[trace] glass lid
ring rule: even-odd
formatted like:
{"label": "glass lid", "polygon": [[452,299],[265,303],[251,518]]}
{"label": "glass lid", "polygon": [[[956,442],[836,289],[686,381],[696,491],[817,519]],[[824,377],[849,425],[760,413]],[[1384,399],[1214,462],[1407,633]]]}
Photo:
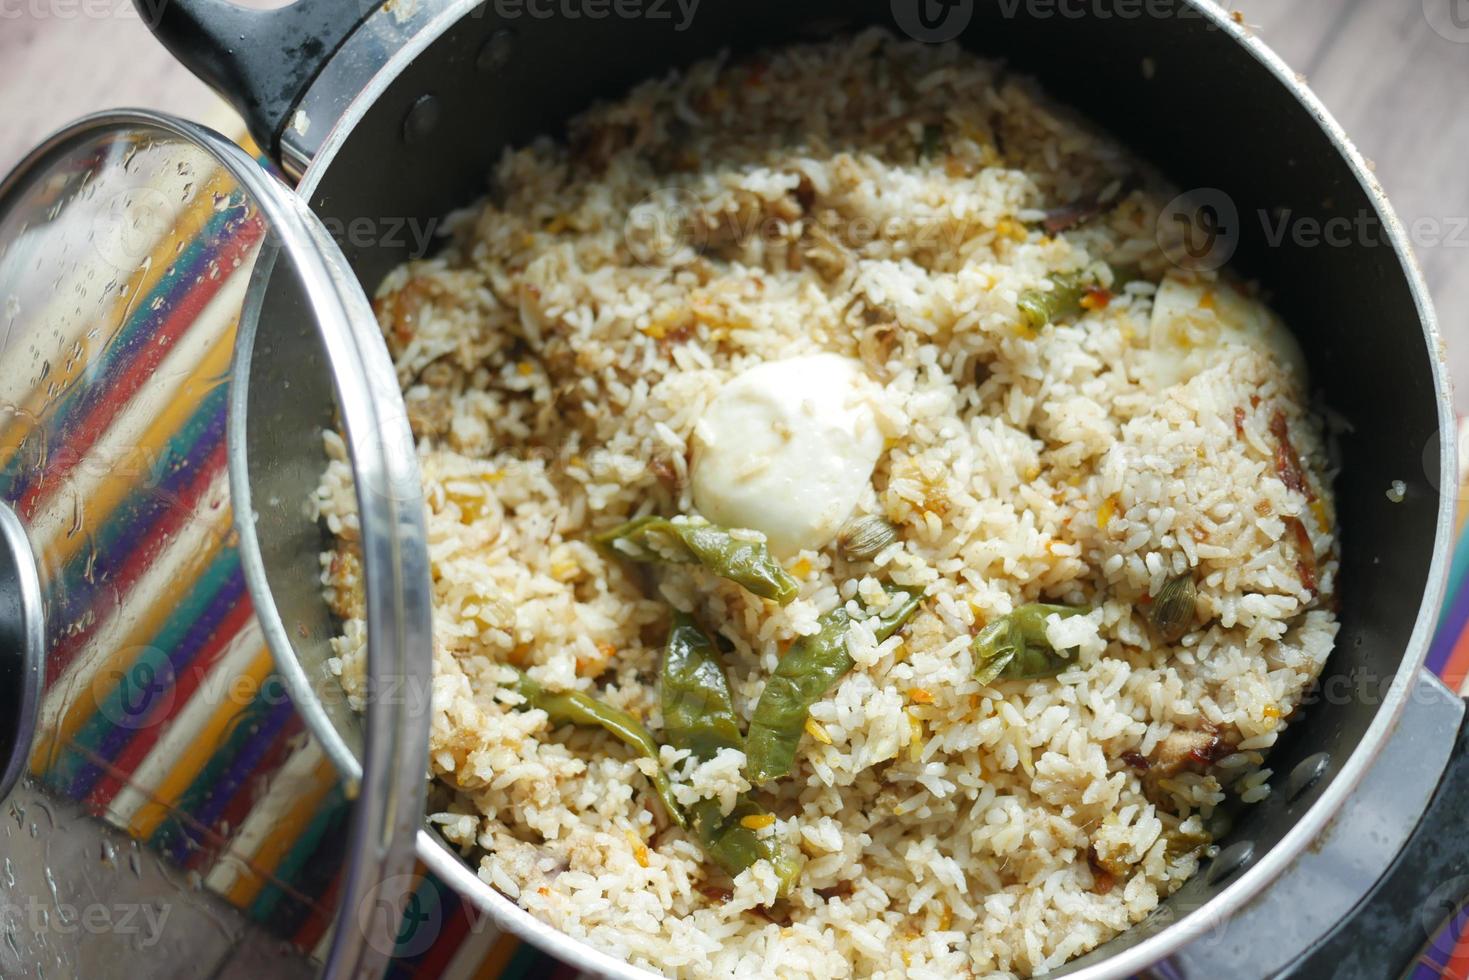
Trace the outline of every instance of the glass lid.
{"label": "glass lid", "polygon": [[[112,878],[127,879],[133,897],[145,875],[99,870],[110,854],[129,853],[213,922],[285,884],[260,855],[293,808],[308,825],[334,793],[352,828],[338,849],[343,870],[318,904],[377,910],[381,881],[411,871],[414,836],[422,822],[431,670],[427,562],[418,474],[397,385],[369,304],[331,236],[292,191],[236,144],[202,127],[145,112],[88,117],[44,143],[0,185],[0,797],[6,810],[0,906],[13,911],[39,901],[40,913],[7,918],[0,975],[130,975],[144,963],[178,955],[205,972],[240,936],[181,916],[149,941],[140,928],[88,930],[83,911],[106,906]],[[287,605],[323,604],[317,555],[279,534],[311,529],[310,501],[328,461],[323,446],[328,429],[344,444],[357,495],[371,687],[423,696],[367,699],[361,722],[296,653],[313,642],[308,629],[294,643],[270,590],[281,577],[310,584]],[[390,953],[398,924],[386,908],[380,915],[351,914],[320,948],[329,975],[373,974]],[[275,458],[268,430],[294,406],[315,430]],[[262,364],[293,357],[298,389],[256,389]],[[261,315],[301,340],[293,351],[253,349]],[[63,861],[56,840],[98,842]],[[262,510],[302,515],[289,525],[260,519]],[[310,745],[303,728],[330,736]]]}

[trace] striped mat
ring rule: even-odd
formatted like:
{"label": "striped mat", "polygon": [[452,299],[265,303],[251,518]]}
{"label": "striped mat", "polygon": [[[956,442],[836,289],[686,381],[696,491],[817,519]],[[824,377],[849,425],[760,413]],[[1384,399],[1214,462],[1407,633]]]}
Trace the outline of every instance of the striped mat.
{"label": "striped mat", "polygon": [[[0,496],[14,504],[51,558],[48,687],[32,772],[49,787],[172,859],[263,927],[317,956],[324,950],[338,892],[349,802],[331,764],[303,726],[276,674],[249,603],[231,528],[224,437],[228,369],[244,278],[264,230],[252,209],[228,198],[228,179],[205,174],[191,201],[157,234],[126,293],[126,308],[108,311],[105,337],[88,332],[93,354],[43,369],[27,391],[0,374],[0,403],[22,407],[0,422]],[[389,977],[507,978],[572,976],[574,972],[503,934],[431,876],[421,876]],[[1451,587],[1429,663],[1457,690],[1469,670],[1469,545],[1456,550]],[[1435,939],[1413,976],[1469,978],[1469,934],[1462,915]]]}

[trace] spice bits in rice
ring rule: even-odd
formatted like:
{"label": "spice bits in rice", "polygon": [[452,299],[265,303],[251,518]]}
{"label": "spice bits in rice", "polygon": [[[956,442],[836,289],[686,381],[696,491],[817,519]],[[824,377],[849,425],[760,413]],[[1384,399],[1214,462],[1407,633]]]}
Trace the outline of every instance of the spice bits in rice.
{"label": "spice bits in rice", "polygon": [[[1145,165],[1018,79],[954,47],[911,45],[874,34],[694,66],[573,119],[565,136],[506,152],[495,173],[496,198],[458,216],[444,252],[394,271],[376,301],[420,448],[435,589],[434,820],[491,884],[567,934],[636,964],[679,977],[1040,974],[1135,924],[1196,870],[1215,808],[1268,793],[1266,756],[1333,647],[1336,544],[1320,423],[1304,405],[1305,363],[1286,329],[1246,284],[1170,267],[1153,232],[1167,189]],[[322,580],[342,623],[335,660],[349,694],[361,696],[365,638],[349,466],[334,437],[316,504],[331,538]],[[661,674],[679,652],[679,684]],[[668,646],[677,611],[684,646]]]}

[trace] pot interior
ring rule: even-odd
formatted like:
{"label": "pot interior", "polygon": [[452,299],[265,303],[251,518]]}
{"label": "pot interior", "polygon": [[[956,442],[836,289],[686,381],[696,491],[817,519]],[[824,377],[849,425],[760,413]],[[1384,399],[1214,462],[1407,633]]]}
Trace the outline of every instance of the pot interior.
{"label": "pot interior", "polygon": [[[1257,863],[1348,764],[1399,672],[1415,670],[1423,650],[1408,650],[1423,604],[1440,519],[1439,394],[1423,317],[1401,259],[1387,238],[1375,203],[1328,132],[1291,89],[1239,41],[1185,4],[1159,6],[1168,16],[1119,16],[1037,16],[1025,6],[1001,1],[945,6],[952,18],[970,12],[958,42],[1039,79],[1050,94],[1110,130],[1182,188],[1216,188],[1234,204],[1235,268],[1261,282],[1306,351],[1318,399],[1338,418],[1340,467],[1335,485],[1343,552],[1339,583],[1341,631],[1317,695],[1271,756],[1277,783],[1306,755],[1325,751],[1333,762],[1327,775],[1293,802],[1279,792],[1241,814],[1224,843],[1251,841]],[[378,230],[435,219],[480,197],[501,150],[545,133],[560,135],[567,118],[599,97],[615,97],[636,82],[730,47],[737,52],[880,25],[893,29],[894,4],[872,0],[809,0],[801,4],[704,0],[686,26],[674,4],[667,19],[497,17],[488,4],[457,23],[401,72],[356,123],[332,160],[318,160],[307,178],[310,205],[333,228],[347,231],[341,246],[369,295],[389,270],[414,253],[412,234],[353,240],[352,219],[368,218]],[[356,752],[357,728],[325,666],[334,625],[320,594],[318,559],[324,534],[303,508],[324,466],[320,435],[335,415],[324,355],[285,297],[267,297],[250,374],[249,461],[266,573],[293,650],[325,701],[345,744]],[[1205,903],[1233,879],[1199,874],[1151,918],[1060,972],[1098,963]],[[1274,236],[1282,213],[1355,229],[1336,245]],[[426,138],[404,140],[404,115],[425,94],[440,101],[439,124]],[[1407,486],[1401,503],[1390,503],[1385,492],[1398,479]],[[505,59],[479,58],[487,44],[501,45]]]}

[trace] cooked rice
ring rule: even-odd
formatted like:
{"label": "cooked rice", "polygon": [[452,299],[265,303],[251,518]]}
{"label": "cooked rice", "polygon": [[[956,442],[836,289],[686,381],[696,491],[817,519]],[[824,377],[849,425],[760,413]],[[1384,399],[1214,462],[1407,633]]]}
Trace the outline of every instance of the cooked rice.
{"label": "cooked rice", "polygon": [[[441,787],[433,821],[477,863],[482,878],[566,933],[631,962],[676,976],[940,976],[1044,973],[1142,919],[1198,868],[1205,824],[1229,797],[1252,803],[1268,793],[1263,759],[1333,647],[1333,521],[1320,423],[1303,406],[1305,381],[1255,347],[1229,342],[1188,382],[1161,389],[1148,370],[1153,286],[1169,267],[1153,234],[1165,187],[1120,191],[1143,167],[996,65],[956,49],[900,43],[878,32],[738,63],[706,61],[574,120],[569,147],[544,139],[504,155],[490,202],[462,216],[444,253],[393,272],[378,304],[417,436],[428,507],[436,625],[432,770]],[[596,551],[588,536],[641,513],[692,513],[687,471],[692,428],[722,383],[758,362],[822,350],[851,355],[882,385],[887,448],[857,513],[886,515],[901,537],[868,562],[848,563],[830,547],[785,562],[801,581],[801,597],[783,609],[687,565],[648,574]],[[586,689],[661,728],[655,674],[671,606],[692,611],[724,637],[736,705],[746,719],[784,649],[839,602],[876,591],[883,580],[924,589],[925,605],[903,633],[880,644],[859,624],[847,637],[857,667],[815,706],[794,775],[772,786],[773,829],[807,857],[797,889],[772,910],[776,876],[761,862],[728,883],[650,800],[649,766],[598,730],[549,729],[542,711],[516,711],[502,664],[520,665],[547,687]],[[1091,614],[1052,622],[1050,640],[1077,649],[1074,665],[1054,680],[975,682],[972,634],[1019,604],[1038,600],[1094,605]],[[323,579],[344,625],[336,660],[349,693],[361,695],[364,640],[350,475],[340,440],[328,436],[332,462],[316,502],[335,543]],[[1023,329],[1016,299],[1053,271],[1140,263],[1146,275],[1073,324]],[[662,761],[683,800],[745,792],[741,753],[727,750],[706,763],[665,747]],[[1192,568],[1207,625],[1164,647],[1147,628],[1148,596]],[[1039,227],[1044,211],[1111,185],[1119,200],[1100,218],[1051,237]],[[1316,499],[1282,481],[1275,415],[1281,413]],[[1303,555],[1296,520],[1309,531],[1313,555]]]}

